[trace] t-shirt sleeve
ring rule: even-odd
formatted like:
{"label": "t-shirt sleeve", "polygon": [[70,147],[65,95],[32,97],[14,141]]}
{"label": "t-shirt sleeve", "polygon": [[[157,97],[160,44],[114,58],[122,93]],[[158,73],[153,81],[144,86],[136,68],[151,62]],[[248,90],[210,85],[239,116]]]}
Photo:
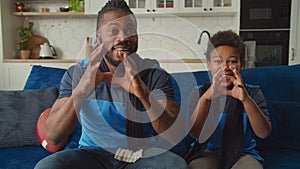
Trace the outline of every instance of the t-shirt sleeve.
{"label": "t-shirt sleeve", "polygon": [[190,95],[189,93],[188,110],[189,115],[192,115],[198,103],[201,96],[207,91],[210,86],[210,83],[209,82],[199,85],[191,90]]}
{"label": "t-shirt sleeve", "polygon": [[249,94],[261,110],[270,122],[270,117],[269,112],[265,98],[262,92],[259,88],[251,88],[249,89],[248,90]]}
{"label": "t-shirt sleeve", "polygon": [[60,90],[58,98],[69,97],[73,94],[72,93],[73,90],[77,85],[83,73],[83,68],[79,65],[81,64],[77,64],[72,66],[65,72],[65,73],[62,78],[62,79],[60,83]]}
{"label": "t-shirt sleeve", "polygon": [[167,72],[161,69],[156,69],[154,73],[153,71],[152,78],[152,80],[149,80],[148,83],[149,83],[148,86],[149,88],[153,93],[156,99],[168,99],[175,100],[176,102],[174,91],[174,89],[171,77]]}

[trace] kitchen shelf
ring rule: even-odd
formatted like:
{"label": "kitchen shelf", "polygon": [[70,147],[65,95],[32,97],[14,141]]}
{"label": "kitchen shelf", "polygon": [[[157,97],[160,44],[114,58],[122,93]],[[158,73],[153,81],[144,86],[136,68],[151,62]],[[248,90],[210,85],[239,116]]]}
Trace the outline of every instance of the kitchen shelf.
{"label": "kitchen shelf", "polygon": [[30,17],[41,17],[58,16],[88,16],[83,12],[14,12],[11,14],[15,16]]}
{"label": "kitchen shelf", "polygon": [[20,0],[16,2],[34,3],[45,3],[52,2],[50,3],[56,2],[60,3],[64,2],[68,2],[68,0]]}
{"label": "kitchen shelf", "polygon": [[79,61],[76,59],[3,59],[3,62],[10,63],[75,63]]}

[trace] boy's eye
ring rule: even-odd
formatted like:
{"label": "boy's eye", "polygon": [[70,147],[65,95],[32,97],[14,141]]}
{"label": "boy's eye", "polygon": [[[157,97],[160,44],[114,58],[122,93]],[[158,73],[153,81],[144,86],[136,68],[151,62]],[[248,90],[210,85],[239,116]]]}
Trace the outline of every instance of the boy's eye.
{"label": "boy's eye", "polygon": [[228,60],[228,64],[238,64],[238,61],[236,60]]}

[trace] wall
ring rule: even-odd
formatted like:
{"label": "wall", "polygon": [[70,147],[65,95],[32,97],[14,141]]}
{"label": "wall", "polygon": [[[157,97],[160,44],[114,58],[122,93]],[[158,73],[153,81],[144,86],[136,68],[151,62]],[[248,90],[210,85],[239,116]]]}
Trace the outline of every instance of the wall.
{"label": "wall", "polygon": [[1,27],[2,31],[0,33],[2,37],[1,39],[2,41],[2,45],[0,46],[4,48],[2,48],[1,56],[7,58],[14,58],[14,57],[16,54],[16,42],[17,38],[16,30],[18,25],[22,25],[23,19],[24,18],[19,17],[15,17],[11,15],[11,13],[14,3],[11,3],[11,1],[5,0],[0,0],[1,4],[1,16],[2,20]]}
{"label": "wall", "polygon": [[290,38],[290,42],[289,47],[290,47],[289,51],[289,65],[291,65],[300,64],[300,54],[299,56],[300,50],[299,46],[300,42],[300,4],[299,0],[292,0],[291,20],[290,26],[291,28]]}
{"label": "wall", "polygon": [[[3,58],[3,50],[2,45],[3,45],[2,30],[2,7],[3,5],[1,0],[0,2],[0,15],[1,13],[0,20],[0,60],[4,59]],[[3,64],[4,63],[0,62],[0,79],[5,79],[4,78],[3,69]],[[3,89],[4,88],[4,84],[3,80],[1,80],[0,83],[0,89]]]}
{"label": "wall", "polygon": [[[164,17],[138,17],[139,51],[146,52],[147,58],[149,54],[150,56],[149,49],[151,52],[159,50],[164,54],[156,57],[165,59],[177,57],[188,59],[191,58],[204,58],[203,55],[204,51],[203,48],[207,39],[206,35],[202,40],[203,45],[199,46],[197,43],[201,31],[207,30],[211,33],[214,33],[220,30],[227,29],[231,29],[236,30],[236,24],[233,23],[234,17],[185,17],[168,16]],[[87,36],[95,37],[96,17],[88,17],[86,18],[76,18],[36,19],[30,19],[34,22],[33,31],[34,33],[46,37],[54,47],[55,47],[60,58],[69,59],[77,58],[82,56],[84,48],[85,40]]]}
{"label": "wall", "polygon": [[[187,59],[204,59],[204,48],[207,36],[203,38],[201,46],[197,44],[201,31],[208,30],[211,34],[223,29],[232,29],[238,31],[239,18],[236,16],[230,16],[194,17],[179,17],[171,15],[167,15],[154,17],[137,16],[138,20],[139,46],[139,52],[142,52],[143,57],[148,57],[164,59],[176,59],[180,58]],[[58,58],[71,59],[84,57],[84,48],[86,36],[92,36],[95,40],[96,16],[88,16],[84,17],[78,17],[42,18],[30,18],[22,24],[27,24],[28,21],[34,21],[33,32],[36,34],[46,37],[55,48],[58,54]],[[37,11],[42,7],[45,6],[51,10],[49,11],[57,11],[60,6],[64,6],[64,4],[42,3],[44,4],[31,4],[30,9]]]}

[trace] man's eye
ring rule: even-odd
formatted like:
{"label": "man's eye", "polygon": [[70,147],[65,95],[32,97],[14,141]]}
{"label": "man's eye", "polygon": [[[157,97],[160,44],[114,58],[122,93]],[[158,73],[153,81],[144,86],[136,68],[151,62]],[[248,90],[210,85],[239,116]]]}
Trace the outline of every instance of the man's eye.
{"label": "man's eye", "polygon": [[221,64],[221,60],[214,60],[214,63],[217,64]]}
{"label": "man's eye", "polygon": [[136,31],[134,29],[130,29],[126,31],[128,33],[125,33],[129,36],[133,36],[136,35]]}
{"label": "man's eye", "polygon": [[115,29],[111,29],[109,32],[113,34],[117,34],[118,32],[119,31]]}

